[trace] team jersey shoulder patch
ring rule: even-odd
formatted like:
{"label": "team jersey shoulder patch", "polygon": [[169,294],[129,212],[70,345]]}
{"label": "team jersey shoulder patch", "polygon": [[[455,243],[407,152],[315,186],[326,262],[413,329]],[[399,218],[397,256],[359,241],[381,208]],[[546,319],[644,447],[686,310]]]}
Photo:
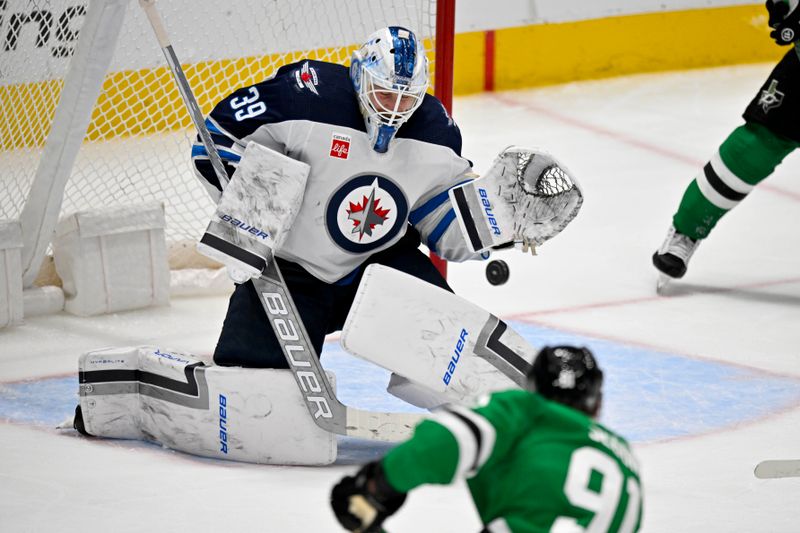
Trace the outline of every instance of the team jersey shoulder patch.
{"label": "team jersey shoulder patch", "polygon": [[778,80],[772,79],[768,87],[760,92],[758,103],[762,108],[765,114],[769,113],[770,110],[781,106],[785,95],[784,92],[778,90]]}
{"label": "team jersey shoulder patch", "polygon": [[319,84],[319,76],[316,69],[309,64],[309,61],[304,61],[299,67],[292,72],[296,83],[296,90],[301,91],[307,90],[317,96],[320,96],[317,87]]}
{"label": "team jersey shoulder patch", "polygon": [[371,173],[357,175],[345,181],[332,195],[326,209],[326,220],[328,233],[337,246],[348,252],[359,254],[367,253],[380,247],[389,242],[399,234],[406,224],[408,213],[408,201],[399,186],[386,176]]}

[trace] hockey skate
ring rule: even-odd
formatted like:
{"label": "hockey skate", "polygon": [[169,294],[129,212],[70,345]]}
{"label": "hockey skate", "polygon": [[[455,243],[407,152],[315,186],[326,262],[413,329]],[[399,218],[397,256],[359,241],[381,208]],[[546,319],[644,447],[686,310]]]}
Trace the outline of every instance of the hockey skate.
{"label": "hockey skate", "polygon": [[673,224],[671,225],[662,246],[653,254],[652,259],[653,264],[659,271],[659,279],[657,283],[657,292],[660,292],[667,285],[670,280],[681,278],[686,272],[689,260],[699,244],[699,240],[695,240],[677,231]]}

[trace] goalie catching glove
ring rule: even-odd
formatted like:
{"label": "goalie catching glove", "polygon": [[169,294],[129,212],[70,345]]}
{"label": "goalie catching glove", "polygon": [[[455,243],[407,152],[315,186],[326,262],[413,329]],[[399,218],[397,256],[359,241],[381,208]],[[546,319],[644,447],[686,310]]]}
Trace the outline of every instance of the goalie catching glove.
{"label": "goalie catching glove", "polygon": [[460,226],[470,250],[476,253],[513,243],[521,246],[523,250],[533,249],[558,234],[577,214],[583,202],[583,196],[580,186],[568,170],[549,153],[518,147],[509,147],[500,153],[487,173],[478,179],[453,188],[449,193]]}
{"label": "goalie catching glove", "polygon": [[346,476],[333,487],[330,498],[332,507],[337,519],[346,530],[359,533],[380,533],[382,529],[382,523],[402,506],[405,501],[407,494],[395,490],[387,481],[380,462],[372,462],[365,465],[353,476]]}

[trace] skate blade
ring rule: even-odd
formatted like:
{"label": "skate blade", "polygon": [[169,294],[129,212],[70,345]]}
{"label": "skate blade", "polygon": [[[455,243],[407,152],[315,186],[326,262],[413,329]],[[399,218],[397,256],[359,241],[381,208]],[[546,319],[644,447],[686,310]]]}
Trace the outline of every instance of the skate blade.
{"label": "skate blade", "polygon": [[658,295],[663,295],[672,280],[673,279],[665,274],[659,274],[659,276],[656,285],[656,291]]}
{"label": "skate blade", "polygon": [[70,415],[70,416],[55,426],[55,429],[60,430],[74,430],[74,415]]}

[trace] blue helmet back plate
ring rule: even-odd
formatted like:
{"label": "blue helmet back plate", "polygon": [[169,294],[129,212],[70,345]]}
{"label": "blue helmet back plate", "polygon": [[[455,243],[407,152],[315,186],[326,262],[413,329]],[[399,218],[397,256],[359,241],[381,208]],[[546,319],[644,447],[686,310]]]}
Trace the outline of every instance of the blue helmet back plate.
{"label": "blue helmet back plate", "polygon": [[[405,78],[409,83],[413,75],[417,62],[417,45],[415,35],[407,29],[400,27],[393,26],[389,28],[393,41],[394,55],[395,63],[394,67],[395,75],[401,78]],[[399,32],[404,32],[408,37],[401,37]]]}

